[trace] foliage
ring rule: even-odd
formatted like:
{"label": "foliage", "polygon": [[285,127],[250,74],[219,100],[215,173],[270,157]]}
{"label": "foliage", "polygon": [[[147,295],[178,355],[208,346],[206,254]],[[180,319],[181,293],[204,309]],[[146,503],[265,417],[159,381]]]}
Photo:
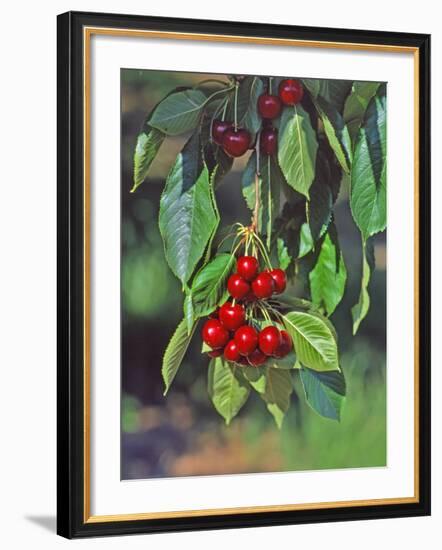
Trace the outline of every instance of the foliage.
{"label": "foliage", "polygon": [[283,107],[281,114],[273,123],[278,132],[278,146],[276,155],[263,155],[260,146],[260,134],[266,123],[260,116],[257,103],[260,94],[273,91],[281,78],[248,76],[230,78],[213,89],[213,84],[202,82],[195,88],[177,89],[168,94],[147,117],[135,145],[133,192],[146,180],[150,167],[166,137],[185,134],[189,137],[168,175],[160,202],[159,223],[167,264],[182,284],[184,316],[165,352],[162,371],[167,392],[176,375],[200,318],[210,315],[227,300],[226,282],[235,267],[236,240],[228,252],[213,248],[220,233],[221,221],[215,191],[234,163],[212,139],[211,130],[215,119],[230,120],[250,133],[254,144],[242,176],[242,190],[245,201],[252,214],[251,226],[240,231],[254,233],[264,260],[285,270],[292,279],[305,277],[311,300],[301,300],[288,291],[275,306],[281,310],[276,322],[290,334],[295,350],[284,360],[269,361],[264,367],[242,367],[219,358],[210,360],[208,391],[215,408],[228,424],[239,412],[253,390],[260,396],[280,429],[296,384],[303,388],[307,403],[320,415],[338,421],[347,389],[340,364],[338,338],[330,317],[340,305],[345,295],[348,275],[335,221],[335,207],[342,185],[349,185],[349,203],[354,221],[361,234],[362,270],[359,299],[352,309],[354,334],[370,309],[369,283],[374,267],[372,236],[386,229],[386,87],[377,83],[303,79],[304,97],[300,103]]}

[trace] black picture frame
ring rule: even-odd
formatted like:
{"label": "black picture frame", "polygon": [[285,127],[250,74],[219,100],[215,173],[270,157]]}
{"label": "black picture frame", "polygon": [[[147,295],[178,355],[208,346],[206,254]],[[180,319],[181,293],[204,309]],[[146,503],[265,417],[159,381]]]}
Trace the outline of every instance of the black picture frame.
{"label": "black picture frame", "polygon": [[[58,244],[58,286],[57,290],[58,312],[58,381],[57,414],[58,440],[57,533],[67,538],[259,526],[430,515],[430,35],[233,22],[166,18],[96,13],[69,12],[58,16],[57,62],[58,176]],[[419,399],[418,498],[416,502],[299,510],[168,518],[101,521],[88,521],[85,513],[84,420],[85,389],[84,382],[84,193],[84,69],[83,32],[85,27],[111,27],[115,29],[134,29],[175,32],[336,42],[347,44],[377,44],[414,48],[418,57],[419,117],[418,133],[419,159],[419,255],[417,259],[419,272],[419,326]]]}

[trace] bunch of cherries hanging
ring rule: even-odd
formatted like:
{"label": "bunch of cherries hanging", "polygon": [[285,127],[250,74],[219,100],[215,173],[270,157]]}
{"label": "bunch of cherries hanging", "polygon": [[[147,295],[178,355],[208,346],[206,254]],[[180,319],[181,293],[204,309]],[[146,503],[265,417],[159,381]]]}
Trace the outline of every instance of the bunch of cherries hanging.
{"label": "bunch of cherries hanging", "polygon": [[[253,256],[242,256],[237,259],[236,272],[228,278],[227,289],[232,299],[223,304],[205,323],[202,330],[202,337],[204,341],[212,350],[208,353],[211,357],[218,357],[223,356],[226,361],[245,366],[261,366],[270,358],[282,359],[292,350],[293,344],[290,336],[285,330],[281,330],[272,322],[272,318],[277,312],[268,302],[272,295],[282,293],[286,287],[286,273],[281,269],[268,269],[260,272],[260,267],[257,258]],[[260,330],[258,320],[258,316],[271,323]]]}
{"label": "bunch of cherries hanging", "polygon": [[[270,93],[262,94],[258,99],[258,111],[264,122],[259,137],[259,147],[262,154],[269,156],[275,154],[277,150],[277,130],[272,124],[272,120],[277,118],[280,115],[283,105],[291,106],[300,102],[304,94],[304,90],[302,85],[299,80],[293,79],[285,79],[281,81],[278,90],[278,95],[274,95]],[[216,119],[212,125],[212,138],[215,143],[223,148],[226,154],[232,157],[239,157],[246,153],[251,146],[252,140],[250,133],[245,128],[237,128],[232,122]]]}

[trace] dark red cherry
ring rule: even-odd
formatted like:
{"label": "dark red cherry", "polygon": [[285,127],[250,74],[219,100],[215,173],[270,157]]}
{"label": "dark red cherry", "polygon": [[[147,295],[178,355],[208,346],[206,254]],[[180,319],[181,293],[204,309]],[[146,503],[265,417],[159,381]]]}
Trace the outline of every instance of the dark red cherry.
{"label": "dark red cherry", "polygon": [[267,356],[263,353],[261,352],[259,348],[256,348],[247,358],[247,359],[250,365],[255,367],[263,365],[266,361],[267,360]]}
{"label": "dark red cherry", "polygon": [[235,362],[243,366],[248,366],[249,364],[247,358],[244,356],[240,356],[240,358]]}
{"label": "dark red cherry", "polygon": [[248,325],[245,325],[236,330],[234,337],[234,339],[240,354],[246,356],[250,355],[258,346],[258,334],[256,330],[252,327]]}
{"label": "dark red cherry", "polygon": [[251,281],[255,278],[258,273],[259,269],[259,265],[258,261],[255,257],[251,256],[240,256],[237,261],[237,273],[247,281]]}
{"label": "dark red cherry", "polygon": [[251,289],[243,299],[246,302],[254,302],[258,299],[257,298],[253,292]]}
{"label": "dark red cherry", "polygon": [[253,292],[257,298],[262,299],[270,298],[273,293],[274,289],[274,284],[273,279],[268,272],[262,272],[256,277],[252,283],[252,288]]}
{"label": "dark red cherry", "polygon": [[258,111],[262,118],[267,119],[273,119],[278,117],[281,111],[282,106],[280,98],[278,96],[267,94],[262,94],[258,99]]}
{"label": "dark red cherry", "polygon": [[215,358],[220,357],[223,353],[223,349],[221,348],[213,350],[209,352],[208,351],[208,355],[213,358]]}
{"label": "dark red cherry", "polygon": [[281,269],[274,269],[270,271],[269,272],[274,282],[274,293],[278,294],[283,293],[286,288],[287,280],[285,272]]}
{"label": "dark red cherry", "polygon": [[223,327],[219,320],[215,319],[210,319],[205,322],[202,331],[202,337],[205,343],[209,346],[214,349],[223,348],[226,344],[229,339],[229,334],[227,330]]}
{"label": "dark red cherry", "polygon": [[232,157],[239,157],[243,155],[248,149],[250,145],[251,141],[251,135],[247,130],[243,129],[237,129],[231,128],[224,131],[222,143],[225,152]]}
{"label": "dark red cherry", "polygon": [[292,340],[290,336],[285,330],[281,330],[280,333],[281,338],[281,342],[277,349],[275,351],[274,356],[277,358],[282,358],[288,354],[292,349],[293,348],[293,344]]}
{"label": "dark red cherry", "polygon": [[304,90],[302,85],[300,81],[296,79],[285,79],[280,82],[279,88],[279,96],[282,102],[286,105],[293,105],[299,103],[302,99],[304,94]]}
{"label": "dark red cherry", "polygon": [[219,319],[222,325],[228,330],[233,331],[237,329],[245,323],[245,311],[243,306],[239,304],[234,305],[229,302],[220,307],[219,314]]}
{"label": "dark red cherry", "polygon": [[270,356],[274,355],[276,351],[282,343],[280,332],[275,326],[268,326],[260,331],[259,336],[259,348],[265,355]]}
{"label": "dark red cherry", "polygon": [[231,339],[226,345],[223,353],[226,360],[231,362],[235,362],[239,361],[241,357],[236,343],[235,340]]}
{"label": "dark red cherry", "polygon": [[250,290],[250,286],[248,282],[243,279],[239,274],[235,273],[230,276],[228,280],[227,287],[228,291],[233,298],[240,300],[244,298],[248,294]]}
{"label": "dark red cherry", "polygon": [[227,129],[231,129],[233,126],[231,122],[219,120],[218,119],[213,121],[212,128],[212,138],[214,142],[218,145],[222,145],[223,138],[224,134]]}
{"label": "dark red cherry", "polygon": [[270,127],[265,128],[261,131],[260,138],[260,148],[261,152],[265,155],[269,155],[270,156],[275,154],[277,150],[277,129]]}

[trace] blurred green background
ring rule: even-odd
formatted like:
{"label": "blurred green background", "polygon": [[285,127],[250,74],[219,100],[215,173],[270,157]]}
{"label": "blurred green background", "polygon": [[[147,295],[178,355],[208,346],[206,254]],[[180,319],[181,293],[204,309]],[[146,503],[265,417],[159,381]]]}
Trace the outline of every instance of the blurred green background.
{"label": "blurred green background", "polygon": [[[208,359],[200,354],[201,338],[194,338],[167,398],[162,396],[161,360],[169,339],[182,316],[182,296],[180,284],[166,265],[158,225],[158,209],[165,178],[186,138],[167,139],[152,166],[148,180],[133,195],[129,192],[132,186],[132,157],[137,135],[147,114],[160,99],[177,86],[192,86],[209,76],[225,80],[225,76],[126,69],[121,71],[122,218],[121,223],[122,251],[122,358],[121,449],[122,479],[334,468],[374,467],[386,465],[386,387],[385,364],[386,332],[386,259],[385,234],[375,240],[376,269],[371,282],[371,309],[357,336],[352,336],[351,306],[356,303],[359,291],[361,264],[360,238],[344,198],[347,191],[343,185],[337,207],[336,221],[349,276],[345,297],[331,318],[338,331],[342,366],[347,382],[347,396],[340,423],[320,417],[306,404],[299,382],[281,432],[277,429],[262,400],[254,394],[228,428],[214,409],[206,392]],[[247,224],[250,217],[242,197],[240,179],[247,157],[236,160],[232,171],[217,191],[223,226],[239,221]]]}

